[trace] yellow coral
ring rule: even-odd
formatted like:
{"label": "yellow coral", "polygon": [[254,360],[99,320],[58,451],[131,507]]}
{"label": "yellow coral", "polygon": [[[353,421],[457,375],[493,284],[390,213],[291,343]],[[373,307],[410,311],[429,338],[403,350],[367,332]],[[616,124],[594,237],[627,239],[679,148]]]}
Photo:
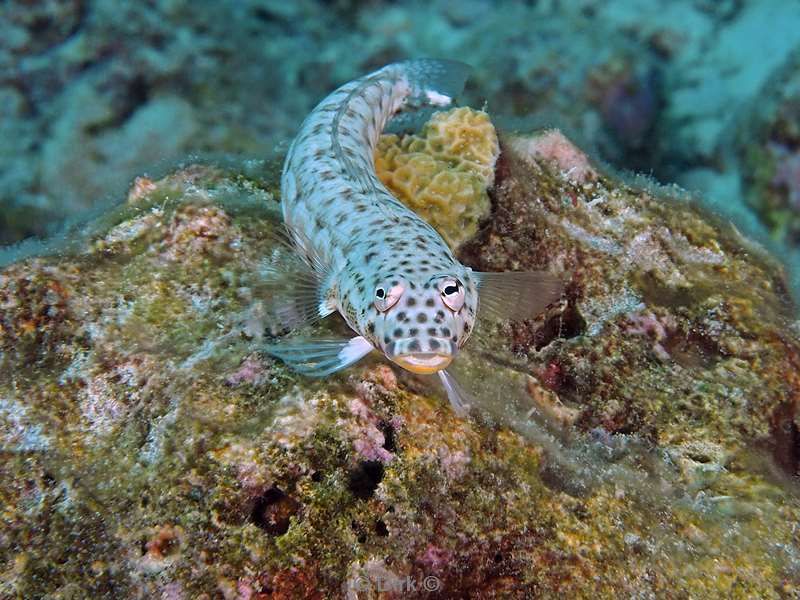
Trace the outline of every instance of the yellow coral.
{"label": "yellow coral", "polygon": [[376,170],[380,179],[401,201],[427,221],[439,232],[452,248],[456,248],[475,234],[480,220],[489,215],[490,203],[486,190],[493,184],[495,163],[499,154],[499,145],[496,132],[487,113],[464,107],[434,114],[419,134],[400,137],[392,134],[383,135],[379,142],[375,158]]}

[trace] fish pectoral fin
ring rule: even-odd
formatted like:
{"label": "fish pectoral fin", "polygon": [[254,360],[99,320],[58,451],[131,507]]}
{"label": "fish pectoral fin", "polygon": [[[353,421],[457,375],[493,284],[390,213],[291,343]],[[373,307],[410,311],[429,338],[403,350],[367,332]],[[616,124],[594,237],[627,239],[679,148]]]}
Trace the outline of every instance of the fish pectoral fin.
{"label": "fish pectoral fin", "polygon": [[373,350],[372,344],[362,336],[351,338],[311,338],[302,340],[281,342],[274,344],[270,344],[264,347],[265,352],[281,360],[294,371],[310,377],[322,377],[340,370],[356,362]]}
{"label": "fish pectoral fin", "polygon": [[278,325],[291,329],[311,325],[336,311],[333,296],[332,276],[329,269],[318,257],[310,255],[306,248],[281,227],[267,235],[275,242],[271,254],[261,263],[255,290],[258,296],[265,299],[269,311]]}
{"label": "fish pectoral fin", "polygon": [[478,313],[479,317],[488,316],[497,320],[522,320],[535,317],[561,296],[564,286],[562,278],[544,271],[528,271],[526,272],[485,272],[475,273],[478,277],[479,306]]}
{"label": "fish pectoral fin", "polygon": [[443,369],[438,371],[438,374],[447,394],[448,399],[453,409],[456,414],[463,417],[468,415],[472,402],[471,398],[457,381],[452,374]]}

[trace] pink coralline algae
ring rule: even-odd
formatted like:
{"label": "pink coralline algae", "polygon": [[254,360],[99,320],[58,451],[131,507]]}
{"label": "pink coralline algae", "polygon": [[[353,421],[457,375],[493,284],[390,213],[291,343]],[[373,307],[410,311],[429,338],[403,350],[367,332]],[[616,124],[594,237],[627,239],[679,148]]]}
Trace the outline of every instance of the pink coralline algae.
{"label": "pink coralline algae", "polygon": [[453,559],[452,552],[437,546],[433,544],[429,544],[422,555],[418,559],[419,564],[428,572],[437,573],[442,573]]}
{"label": "pink coralline algae", "polygon": [[558,130],[549,130],[537,136],[523,137],[516,137],[509,140],[509,145],[522,156],[528,157],[529,160],[542,160],[550,162],[563,172],[567,178],[578,183],[585,183],[596,178],[598,173],[590,163],[587,155],[572,143]]}
{"label": "pink coralline algae", "polygon": [[393,454],[385,448],[386,440],[384,433],[378,427],[380,420],[363,402],[357,399],[352,399],[349,404],[350,411],[356,418],[356,427],[347,426],[353,439],[353,445],[356,451],[364,460],[373,461],[389,462],[394,458]]}
{"label": "pink coralline algae", "polygon": [[644,313],[630,313],[625,316],[630,324],[627,328],[627,331],[635,335],[642,335],[652,340],[652,347],[653,351],[658,358],[664,361],[670,361],[670,355],[663,345],[667,338],[674,333],[677,325],[676,320],[670,315],[657,316],[652,312],[646,312]]}
{"label": "pink coralline algae", "polygon": [[261,385],[265,382],[269,375],[263,362],[255,356],[250,356],[236,370],[227,377],[226,382],[232,386],[247,384],[256,386]]}

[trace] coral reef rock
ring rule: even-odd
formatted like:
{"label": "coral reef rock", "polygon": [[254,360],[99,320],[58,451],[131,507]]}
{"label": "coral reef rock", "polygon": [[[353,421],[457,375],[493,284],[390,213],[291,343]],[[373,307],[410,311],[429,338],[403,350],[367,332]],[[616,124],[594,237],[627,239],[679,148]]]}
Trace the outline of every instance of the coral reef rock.
{"label": "coral reef rock", "polygon": [[[324,380],[306,380],[258,351],[264,337],[283,333],[272,319],[264,274],[280,251],[273,231],[279,223],[275,181],[213,166],[190,165],[156,181],[137,179],[125,203],[74,230],[69,247],[7,265],[0,273],[0,492],[4,501],[0,537],[0,598],[53,598],[517,598],[548,597],[791,598],[800,594],[799,504],[793,478],[799,467],[800,344],[780,268],[730,228],[703,214],[674,190],[636,187],[609,177],[560,134],[504,139],[496,168],[489,220],[459,251],[464,263],[483,270],[547,269],[566,275],[566,297],[535,321],[481,326],[458,361],[462,383],[474,397],[471,416],[456,416],[434,381],[399,371],[378,357]],[[432,218],[440,228],[460,227],[460,195],[453,195],[455,206]],[[317,329],[342,329],[337,316]]]}

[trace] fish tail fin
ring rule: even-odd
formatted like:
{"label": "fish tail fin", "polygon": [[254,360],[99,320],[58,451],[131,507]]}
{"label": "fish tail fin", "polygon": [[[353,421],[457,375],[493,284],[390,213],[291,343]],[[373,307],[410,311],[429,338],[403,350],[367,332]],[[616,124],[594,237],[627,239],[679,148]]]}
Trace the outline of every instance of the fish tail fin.
{"label": "fish tail fin", "polygon": [[415,59],[402,63],[405,74],[412,88],[412,98],[420,105],[446,106],[452,103],[453,98],[461,93],[471,70],[470,66],[459,61],[446,59]]}

